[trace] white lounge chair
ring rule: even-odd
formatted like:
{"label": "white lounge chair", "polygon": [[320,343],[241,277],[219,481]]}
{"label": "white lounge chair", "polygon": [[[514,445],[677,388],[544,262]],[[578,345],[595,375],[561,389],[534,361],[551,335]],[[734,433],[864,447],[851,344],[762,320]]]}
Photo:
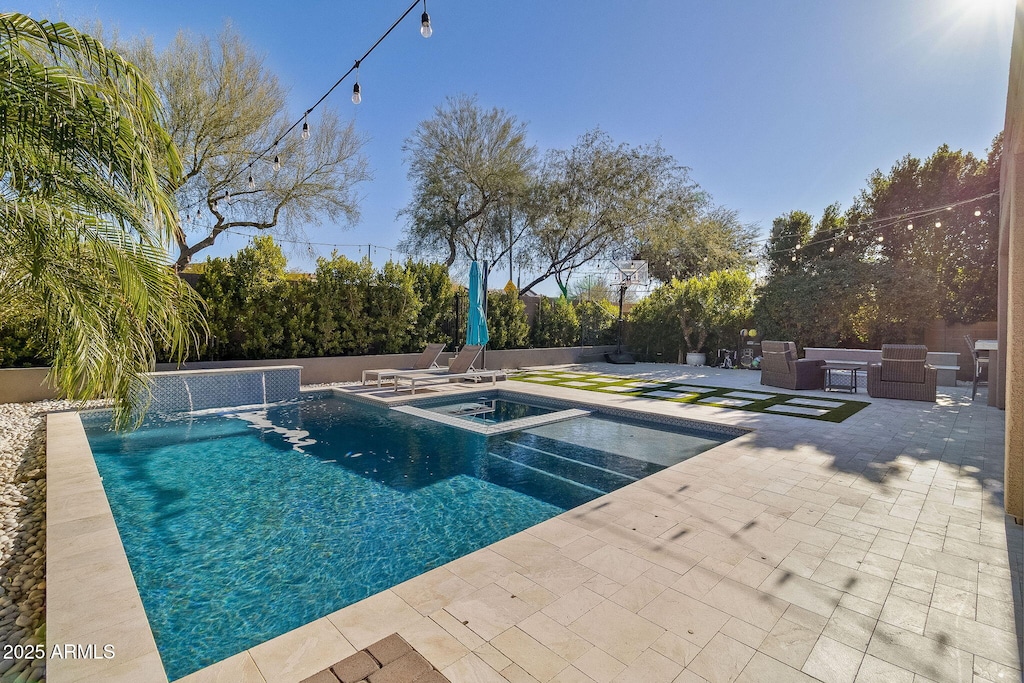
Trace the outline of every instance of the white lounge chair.
{"label": "white lounge chair", "polygon": [[427,373],[423,372],[412,372],[399,374],[394,377],[396,393],[401,389],[401,382],[408,382],[410,390],[414,394],[418,383],[420,386],[430,384],[445,383],[458,380],[472,380],[477,382],[490,378],[492,384],[496,384],[497,378],[505,374],[499,370],[472,370],[473,366],[483,347],[476,344],[472,346],[466,345],[452,361],[446,372]]}
{"label": "white lounge chair", "polygon": [[417,372],[442,371],[446,369],[438,367],[437,359],[447,344],[441,343],[436,344],[428,344],[425,349],[416,360],[411,368],[403,369],[375,369],[362,371],[362,385],[366,385],[368,379],[376,379],[377,387],[381,387],[384,379],[393,378],[397,375],[404,373]]}

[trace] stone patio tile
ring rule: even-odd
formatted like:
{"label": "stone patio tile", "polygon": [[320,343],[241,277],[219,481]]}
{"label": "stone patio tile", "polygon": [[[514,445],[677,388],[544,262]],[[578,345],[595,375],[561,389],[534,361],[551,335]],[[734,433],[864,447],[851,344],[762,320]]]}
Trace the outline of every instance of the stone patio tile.
{"label": "stone patio tile", "polygon": [[[330,614],[326,617],[355,648],[361,649],[387,636],[406,625],[418,621],[423,616],[391,590],[387,590]],[[333,661],[339,661],[337,656]]]}
{"label": "stone patio tile", "polygon": [[269,681],[300,680],[328,668],[335,663],[354,653],[355,649],[327,616],[304,626],[253,647],[248,651],[263,677]]}
{"label": "stone patio tile", "polygon": [[720,632],[739,641],[748,646],[757,649],[764,640],[767,635],[767,631],[751,624],[747,621],[733,617],[723,627]]}
{"label": "stone patio tile", "polygon": [[647,577],[645,573],[609,596],[610,600],[630,611],[636,613],[653,600],[657,598],[668,586]]}
{"label": "stone patio tile", "polygon": [[558,552],[569,559],[576,561],[602,547],[607,544],[605,542],[584,533],[583,536],[561,547]]}
{"label": "stone patio tile", "polygon": [[617,676],[613,679],[614,683],[671,683],[685,667],[651,649],[645,651]]}
{"label": "stone patio tile", "polygon": [[749,552],[749,548],[720,534],[705,530],[691,536],[687,536],[682,539],[681,544],[688,548],[716,558],[734,566],[742,560]]}
{"label": "stone patio tile", "polygon": [[830,617],[842,596],[842,592],[838,590],[782,570],[777,569],[762,583],[759,589],[764,592],[820,615]]}
{"label": "stone patio tile", "polygon": [[555,594],[528,578],[517,572],[497,580],[494,584],[507,591],[517,598],[522,600],[531,605],[536,609],[540,609],[558,598]]}
{"label": "stone patio tile", "polygon": [[828,531],[798,522],[788,521],[778,529],[777,533],[827,549],[831,549],[839,539],[840,535],[834,532]]}
{"label": "stone patio tile", "polygon": [[924,635],[939,641],[948,642],[951,646],[1012,667],[1020,666],[1016,634],[964,617],[956,616],[942,610],[932,608],[929,613]]}
{"label": "stone patio tile", "polygon": [[982,595],[977,595],[977,621],[1012,633],[1016,627],[1016,622],[1020,619],[1015,612],[1013,603],[995,599]]}
{"label": "stone patio tile", "polygon": [[865,655],[854,683],[914,683],[915,674],[912,672],[869,655]]}
{"label": "stone patio tile", "polygon": [[652,649],[685,667],[700,652],[701,647],[669,631],[665,631],[651,646]]}
{"label": "stone patio tile", "polygon": [[490,644],[532,676],[543,683],[548,681],[569,665],[567,661],[516,627],[512,627],[491,640]]}
{"label": "stone patio tile", "polygon": [[972,679],[972,655],[954,647],[880,621],[875,629],[868,647],[867,654],[892,664],[912,671],[938,683],[955,683]]}
{"label": "stone patio tile", "polygon": [[495,584],[491,584],[450,604],[445,610],[482,638],[488,641],[538,610],[536,607]]}
{"label": "stone patio tile", "polygon": [[595,683],[593,679],[571,665],[562,671],[551,680],[550,683]]}
{"label": "stone patio tile", "polygon": [[563,626],[567,626],[604,601],[603,597],[581,585],[541,610],[546,615]]}
{"label": "stone patio tile", "polygon": [[819,416],[827,414],[829,410],[820,408],[808,407],[800,405],[795,405],[788,403],[769,405],[763,409],[767,412],[793,415],[808,416]]}
{"label": "stone patio tile", "polygon": [[604,598],[609,598],[624,587],[620,584],[600,574],[596,573],[593,577],[585,582],[583,586],[596,593]]}
{"label": "stone patio tile", "polygon": [[528,533],[564,550],[566,546],[587,536],[586,531],[577,526],[555,517],[528,529]]}
{"label": "stone patio tile", "polygon": [[527,634],[543,644],[548,648],[568,662],[573,662],[591,649],[592,644],[541,612],[537,612],[519,623],[518,627]]}
{"label": "stone patio tile", "polygon": [[891,558],[871,552],[868,552],[859,566],[860,571],[882,578],[888,581],[893,581],[900,566],[900,562]]}
{"label": "stone patio tile", "polygon": [[[178,680],[178,683],[266,683],[266,682],[248,651],[243,651]],[[337,683],[337,678],[330,682]]]}
{"label": "stone patio tile", "polygon": [[728,683],[737,679],[754,655],[756,650],[718,632],[686,668],[713,683]]}
{"label": "stone patio tile", "polygon": [[812,650],[821,632],[814,630],[783,617],[772,629],[757,649],[762,652],[796,669],[801,668]]}
{"label": "stone patio tile", "polygon": [[501,672],[513,663],[510,659],[488,643],[485,643],[472,652],[494,669]]}
{"label": "stone patio tile", "polygon": [[456,560],[446,565],[447,569],[469,583],[479,588],[513,572],[521,570],[520,566],[488,548],[484,548]]}
{"label": "stone patio tile", "polygon": [[[451,634],[431,619],[426,617],[399,630],[398,634],[403,638],[436,668],[440,670],[465,656],[470,650]],[[370,651],[378,661],[385,662],[378,655],[377,651],[371,648]]]}
{"label": "stone patio tile", "polygon": [[702,602],[764,630],[769,631],[781,617],[790,604],[756,589],[728,578],[724,578],[701,599]]}
{"label": "stone patio tile", "polygon": [[624,664],[629,665],[664,632],[664,628],[647,619],[632,613],[606,600],[569,625],[570,630],[610,654]]}
{"label": "stone patio tile", "polygon": [[757,651],[750,660],[737,679],[737,683],[813,683],[817,680],[789,666]]}
{"label": "stone patio tile", "polygon": [[826,683],[853,683],[856,677],[864,653],[826,636],[822,635],[816,643],[803,667],[802,671]]}
{"label": "stone patio tile", "polygon": [[867,647],[877,619],[846,608],[840,605],[836,609],[822,633],[825,636],[863,652]]}
{"label": "stone patio tile", "polygon": [[977,581],[978,573],[978,561],[939,551],[919,547],[912,544],[907,548],[902,562],[920,567],[942,572],[970,580]]}
{"label": "stone patio tile", "polygon": [[427,615],[445,607],[453,600],[475,591],[476,587],[457,576],[444,567],[439,567],[395,586],[392,590],[408,604],[422,614]]}
{"label": "stone patio tile", "polygon": [[833,588],[839,589],[861,598],[880,604],[884,602],[891,586],[890,582],[875,576],[824,560],[819,566],[811,577],[811,580]]}
{"label": "stone patio tile", "polygon": [[457,639],[461,644],[469,649],[474,650],[482,645],[485,641],[477,634],[464,625],[453,616],[444,610],[440,610],[430,615],[431,620],[438,624],[448,633]]}
{"label": "stone patio tile", "polygon": [[463,683],[508,683],[507,679],[474,654],[470,653],[440,672],[451,681]]}
{"label": "stone patio tile", "polygon": [[925,606],[927,608],[931,603],[931,592],[916,589],[897,582],[895,582],[890,590],[890,597],[894,596],[904,598]]}
{"label": "stone patio tile", "polygon": [[619,673],[625,669],[626,665],[599,648],[595,647],[575,661],[573,666],[598,683],[610,683]]}
{"label": "stone patio tile", "polygon": [[883,603],[879,603],[859,597],[850,593],[844,593],[838,605],[874,619],[877,619],[882,609]]}
{"label": "stone patio tile", "polygon": [[954,587],[937,582],[933,591],[931,607],[936,608],[955,615],[974,619],[976,615],[977,594],[973,592]]}
{"label": "stone patio tile", "polygon": [[923,635],[925,630],[928,612],[928,606],[896,595],[889,595],[879,615],[879,620],[897,627]]}
{"label": "stone patio tile", "polygon": [[1020,669],[989,660],[979,655],[974,655],[974,664],[975,682],[980,678],[986,681],[990,681],[994,683],[1001,683],[1004,681],[1011,681],[1022,680],[1021,675],[1022,673]]}
{"label": "stone patio tile", "polygon": [[700,646],[706,645],[711,639],[729,620],[729,615],[719,610],[672,589],[667,589],[659,598],[640,611],[640,616]]}

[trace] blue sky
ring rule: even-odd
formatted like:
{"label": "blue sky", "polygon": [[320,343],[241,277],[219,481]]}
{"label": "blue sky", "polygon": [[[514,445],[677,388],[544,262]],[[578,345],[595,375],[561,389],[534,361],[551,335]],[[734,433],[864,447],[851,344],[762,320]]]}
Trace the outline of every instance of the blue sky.
{"label": "blue sky", "polygon": [[[886,170],[903,154],[926,156],[942,143],[983,154],[1004,120],[1014,0],[735,0],[727,3],[668,0],[525,0],[518,2],[427,0],[435,35],[425,40],[418,33],[419,8],[362,64],[363,104],[351,105],[347,82],[328,101],[370,139],[366,151],[375,179],[360,188],[362,220],[354,227],[310,226],[306,235],[315,242],[396,246],[403,227],[396,214],[410,199],[401,144],[448,94],[477,94],[482,105],[503,107],[527,123],[531,142],[542,149],[570,146],[583,131],[600,126],[617,141],[638,144],[659,140],[718,203],[739,211],[742,220],[767,229],[774,217],[797,208],[817,215],[835,200],[847,207],[874,168]],[[163,47],[179,28],[215,35],[228,20],[259,51],[289,90],[289,104],[297,119],[408,6],[408,0],[274,2],[75,0],[71,2],[22,2],[16,9],[38,18],[60,18],[80,26],[98,20],[127,37],[145,33]],[[248,241],[235,236],[209,251],[212,256],[231,253]],[[303,249],[289,252],[291,267],[310,267]],[[338,249],[350,257],[366,253],[365,247]],[[383,249],[372,256],[377,264],[388,258]]]}

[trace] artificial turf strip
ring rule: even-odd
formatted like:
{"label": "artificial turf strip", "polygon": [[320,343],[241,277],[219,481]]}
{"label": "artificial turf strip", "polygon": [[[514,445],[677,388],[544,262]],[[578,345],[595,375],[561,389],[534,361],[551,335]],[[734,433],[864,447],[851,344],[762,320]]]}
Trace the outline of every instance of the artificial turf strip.
{"label": "artificial turf strip", "polygon": [[[581,373],[550,371],[529,371],[515,376],[515,380],[619,395],[636,396],[679,403],[687,403],[754,412],[761,412],[839,423],[868,406],[867,402],[805,396],[793,394],[781,394],[769,391],[714,387],[685,382],[666,381],[660,382],[628,377],[602,375],[597,373]],[[750,403],[743,406],[728,405],[704,400],[709,398],[720,397],[724,399],[734,399],[726,394],[740,393],[770,395],[770,398],[757,400],[749,399]],[[782,404],[792,407],[817,408],[828,411],[821,415],[811,415],[766,411],[770,406]],[[691,392],[672,398],[648,395],[651,391],[670,390],[676,387],[691,387],[702,389],[700,393]],[[797,404],[786,404],[790,399],[810,399],[818,401],[829,401],[837,403],[836,407],[827,409],[819,406],[801,406]],[[639,383],[646,384],[657,384],[658,386],[632,388],[628,391],[613,391],[606,387],[623,386]],[[599,381],[599,386],[573,386],[568,382]],[[561,375],[573,375],[568,378]]]}

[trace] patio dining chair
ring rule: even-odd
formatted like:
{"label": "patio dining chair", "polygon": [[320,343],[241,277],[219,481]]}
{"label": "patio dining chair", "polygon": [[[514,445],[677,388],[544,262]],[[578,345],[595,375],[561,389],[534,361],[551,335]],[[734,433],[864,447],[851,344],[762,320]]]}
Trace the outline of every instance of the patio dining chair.
{"label": "patio dining chair", "polygon": [[[988,386],[988,375],[989,359],[988,355],[982,356],[975,346],[975,342],[969,334],[965,334],[964,339],[973,360],[972,364],[973,368],[972,387],[972,401],[975,399],[978,385],[982,383]],[[985,380],[981,379],[983,373]]]}
{"label": "patio dining chair", "polygon": [[919,345],[883,344],[880,364],[869,364],[867,368],[867,385],[869,396],[877,398],[888,398],[936,402],[937,368],[927,364],[927,347]]}

